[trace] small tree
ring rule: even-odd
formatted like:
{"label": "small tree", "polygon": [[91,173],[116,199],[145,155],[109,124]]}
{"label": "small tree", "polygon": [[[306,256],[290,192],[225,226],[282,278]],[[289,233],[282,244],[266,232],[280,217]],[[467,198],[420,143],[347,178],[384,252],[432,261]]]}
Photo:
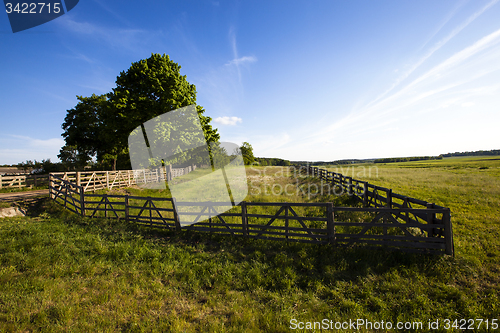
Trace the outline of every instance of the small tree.
{"label": "small tree", "polygon": [[18,168],[23,170],[24,174],[25,173],[31,172],[35,167],[36,160],[35,162],[28,160],[27,161],[19,163],[17,165]]}
{"label": "small tree", "polygon": [[58,158],[61,160],[62,165],[66,170],[70,170],[83,169],[87,164],[89,157],[85,152],[81,152],[78,150],[78,146],[70,146],[66,145],[61,148]]}
{"label": "small tree", "polygon": [[245,165],[251,165],[255,160],[255,158],[253,154],[253,149],[251,145],[247,142],[243,142],[241,147],[240,148],[243,158]]}

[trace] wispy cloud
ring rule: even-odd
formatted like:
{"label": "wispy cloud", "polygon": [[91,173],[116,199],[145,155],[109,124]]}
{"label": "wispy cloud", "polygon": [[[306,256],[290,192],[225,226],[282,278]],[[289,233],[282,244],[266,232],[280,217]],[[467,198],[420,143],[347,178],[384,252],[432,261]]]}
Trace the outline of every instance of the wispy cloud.
{"label": "wispy cloud", "polygon": [[478,39],[461,50],[452,54],[396,91],[389,92],[383,97],[349,113],[328,126],[319,123],[320,130],[308,131],[310,135],[302,136],[300,142],[295,140],[281,149],[289,154],[299,150],[311,158],[324,155],[324,141],[334,142],[335,158],[355,158],[401,156],[408,154],[439,154],[445,152],[439,149],[440,145],[446,142],[449,148],[458,150],[491,149],[492,132],[498,132],[494,128],[500,121],[500,115],[497,111],[500,103],[500,29]]}
{"label": "wispy cloud", "polygon": [[40,161],[44,159],[51,159],[53,162],[58,160],[57,156],[61,147],[64,145],[64,140],[61,138],[39,139],[20,135],[2,135],[0,138],[0,164],[16,164],[28,160],[36,160]]}
{"label": "wispy cloud", "polygon": [[226,117],[218,117],[214,119],[214,122],[218,124],[225,125],[234,126],[238,124],[236,123],[242,123],[242,119],[238,117],[232,116],[234,117],[230,117],[224,116]]}
{"label": "wispy cloud", "polygon": [[245,63],[252,63],[257,61],[257,58],[253,56],[245,56],[235,59],[231,60],[229,63],[225,64],[229,66],[231,65],[235,65],[239,67],[241,65]]}
{"label": "wispy cloud", "polygon": [[115,11],[110,8],[104,1],[98,0],[94,0],[95,4],[96,3],[102,8],[109,13],[118,20],[122,23],[127,25],[130,26],[130,22],[129,21],[125,19]]}
{"label": "wispy cloud", "polygon": [[65,31],[66,31],[78,34],[82,36],[88,36],[93,38],[112,48],[136,52],[148,43],[148,41],[152,40],[157,37],[158,32],[144,30],[142,29],[108,27],[83,21],[78,21],[72,17],[64,16],[57,20],[57,23],[64,26]]}
{"label": "wispy cloud", "polygon": [[240,67],[245,64],[252,63],[257,61],[257,58],[254,56],[247,56],[239,57],[238,52],[236,38],[235,30],[234,27],[231,27],[229,33],[229,37],[232,49],[233,55],[233,59],[226,64],[226,66],[235,66],[237,71],[239,81],[241,82],[241,71]]}
{"label": "wispy cloud", "polygon": [[[413,64],[399,77],[395,81],[387,90],[372,101],[368,106],[377,102],[386,96],[403,82],[436,52],[440,49],[475,20],[500,0],[492,0],[476,12],[455,28],[445,37],[436,43],[422,56]],[[452,18],[463,4],[463,1],[452,11],[436,31],[432,37],[440,31],[445,24]]]}
{"label": "wispy cloud", "polygon": [[56,138],[44,139],[46,140],[40,139],[32,138],[28,136],[14,135],[9,135],[13,138],[24,141],[25,144],[30,147],[40,148],[42,149],[47,148],[51,149],[52,148],[60,148],[64,145],[65,141],[61,138]]}
{"label": "wispy cloud", "polygon": [[215,66],[206,72],[203,76],[198,79],[197,86],[199,88],[200,96],[210,102],[209,109],[214,110],[217,115],[232,114],[236,114],[244,94],[244,86],[242,80],[242,69],[250,67],[247,65],[257,62],[257,57],[251,55],[243,56],[239,56],[236,42],[235,29],[232,27],[229,31],[229,39],[233,58],[222,65]]}

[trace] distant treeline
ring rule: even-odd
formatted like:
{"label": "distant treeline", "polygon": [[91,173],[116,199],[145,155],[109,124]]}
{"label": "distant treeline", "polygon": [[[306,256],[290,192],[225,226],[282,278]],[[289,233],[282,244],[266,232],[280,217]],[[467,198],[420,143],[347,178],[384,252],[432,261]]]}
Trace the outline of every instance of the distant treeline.
{"label": "distant treeline", "polygon": [[386,158],[377,159],[373,162],[375,163],[385,163],[406,162],[412,161],[431,160],[438,160],[443,159],[442,155],[438,156],[422,156],[410,157],[390,158]]}
{"label": "distant treeline", "polygon": [[440,156],[447,157],[468,156],[491,156],[500,155],[500,149],[496,149],[498,150],[483,150],[468,152],[459,152],[443,154]]}
{"label": "distant treeline", "polygon": [[305,165],[303,166],[310,165],[320,165],[324,166],[331,165],[345,165],[349,164],[368,163],[373,163],[375,159],[343,159],[345,160],[325,161],[316,161],[312,162],[308,161],[292,161],[291,163],[294,165],[300,166]]}
{"label": "distant treeline", "polygon": [[260,166],[290,166],[291,164],[289,160],[287,160],[276,158],[262,158],[256,157],[255,160]]}

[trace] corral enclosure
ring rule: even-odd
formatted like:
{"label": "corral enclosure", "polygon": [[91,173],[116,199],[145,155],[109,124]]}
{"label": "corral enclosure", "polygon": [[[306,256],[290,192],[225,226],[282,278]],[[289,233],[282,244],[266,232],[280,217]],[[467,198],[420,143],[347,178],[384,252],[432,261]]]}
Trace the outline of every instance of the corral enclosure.
{"label": "corral enclosure", "polygon": [[[314,167],[303,167],[299,173],[311,181],[318,180],[332,190],[339,191],[352,198],[358,203],[356,207],[337,207],[331,202],[260,202],[244,201],[232,208],[229,202],[181,202],[167,196],[160,197],[156,194],[150,196],[111,194],[89,194],[88,191],[126,187],[133,185],[134,179],[132,171],[51,174],[50,183],[51,197],[72,211],[83,216],[97,217],[101,216],[118,218],[145,225],[176,230],[183,229],[227,234],[244,237],[348,246],[358,244],[453,255],[453,237],[449,209],[420,200],[394,193],[390,189],[381,187],[337,173]],[[141,177],[137,177],[145,182],[168,178],[168,174],[156,171],[133,171],[141,173]],[[182,222],[186,215],[194,217],[195,224],[187,225]],[[178,207],[189,207],[188,211],[179,212]],[[187,168],[184,177],[189,177]],[[183,180],[180,174],[176,180]]]}

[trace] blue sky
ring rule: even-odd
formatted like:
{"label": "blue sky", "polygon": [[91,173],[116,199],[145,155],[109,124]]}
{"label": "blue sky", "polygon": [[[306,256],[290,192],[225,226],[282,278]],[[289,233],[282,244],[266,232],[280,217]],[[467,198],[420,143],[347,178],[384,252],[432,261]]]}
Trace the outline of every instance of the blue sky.
{"label": "blue sky", "polygon": [[165,53],[182,66],[181,73],[198,88],[197,99],[220,132],[222,140],[238,143],[248,141],[254,148],[254,155],[262,157],[278,157],[293,160],[334,160],[338,159],[430,155],[458,151],[500,148],[500,0],[488,1],[353,1],[150,1],[82,0],[72,11],[46,24],[13,34],[6,14],[0,14],[0,164],[12,164],[27,160],[51,158],[54,162],[63,143],[61,126],[67,111],[77,105],[76,95],[107,94],[115,85],[116,76],[133,62],[147,58],[153,53]]}

